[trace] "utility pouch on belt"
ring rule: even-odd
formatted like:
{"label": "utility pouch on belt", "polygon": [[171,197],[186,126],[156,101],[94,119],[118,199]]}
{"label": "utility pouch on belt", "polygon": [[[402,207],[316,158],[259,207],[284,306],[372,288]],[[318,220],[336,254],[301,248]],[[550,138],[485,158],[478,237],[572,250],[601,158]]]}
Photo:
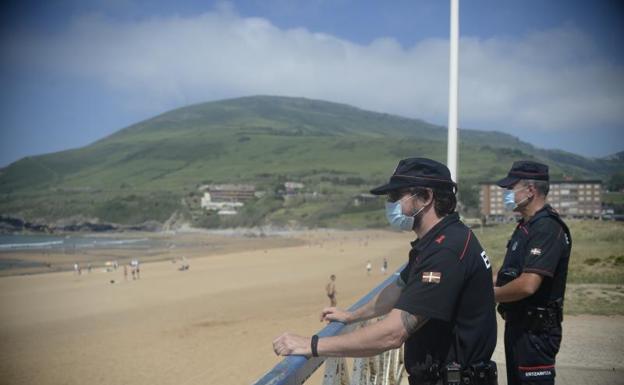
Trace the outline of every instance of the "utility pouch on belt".
{"label": "utility pouch on belt", "polygon": [[441,375],[444,385],[460,385],[463,383],[462,378],[462,370],[461,366],[457,363],[453,362],[446,365],[442,370]]}
{"label": "utility pouch on belt", "polygon": [[470,366],[464,371],[470,379],[470,384],[483,385],[497,385],[498,383],[497,378],[498,374],[496,362],[491,361],[487,363],[482,363]]}
{"label": "utility pouch on belt", "polygon": [[530,307],[526,309],[526,313],[522,321],[524,328],[533,331],[542,331],[559,325],[562,320],[562,310],[559,308]]}

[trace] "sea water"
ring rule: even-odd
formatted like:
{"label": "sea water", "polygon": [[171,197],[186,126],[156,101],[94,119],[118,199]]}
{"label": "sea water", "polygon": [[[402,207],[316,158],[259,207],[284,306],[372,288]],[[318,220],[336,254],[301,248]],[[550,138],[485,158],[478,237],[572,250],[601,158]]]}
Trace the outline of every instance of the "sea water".
{"label": "sea water", "polygon": [[0,252],[4,251],[27,250],[71,250],[89,248],[146,248],[153,245],[152,240],[145,238],[128,238],[102,237],[75,235],[30,235],[12,234],[10,235],[0,235]]}

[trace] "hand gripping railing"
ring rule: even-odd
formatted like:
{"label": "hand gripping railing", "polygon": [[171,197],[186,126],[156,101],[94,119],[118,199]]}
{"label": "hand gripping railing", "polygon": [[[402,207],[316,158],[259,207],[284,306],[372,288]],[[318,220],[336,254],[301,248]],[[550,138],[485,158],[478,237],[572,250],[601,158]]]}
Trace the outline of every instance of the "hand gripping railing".
{"label": "hand gripping railing", "polygon": [[[284,359],[257,381],[253,385],[301,385],[325,362],[325,374],[323,384],[327,385],[340,384],[345,384],[349,382],[344,358],[336,358],[293,356],[289,356]],[[398,384],[403,370],[401,349],[395,349],[374,357],[354,359],[350,385],[389,385]],[[346,325],[339,322],[332,322],[316,334],[322,337],[335,336],[350,332],[359,326],[363,326],[365,322]],[[347,310],[351,311],[356,310],[368,302],[384,288],[397,280],[399,273],[403,268],[402,266],[399,270],[363,297]]]}

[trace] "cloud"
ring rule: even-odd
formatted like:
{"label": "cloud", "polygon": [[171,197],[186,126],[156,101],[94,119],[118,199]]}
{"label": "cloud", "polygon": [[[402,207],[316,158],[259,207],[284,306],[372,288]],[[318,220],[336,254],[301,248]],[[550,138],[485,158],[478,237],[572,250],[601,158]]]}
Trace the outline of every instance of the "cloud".
{"label": "cloud", "polygon": [[[4,60],[19,68],[96,82],[127,100],[128,108],[156,112],[186,104],[237,96],[259,94],[302,96],[347,103],[368,109],[415,117],[446,124],[448,85],[448,40],[425,39],[410,47],[403,47],[393,38],[381,38],[364,45],[302,28],[284,30],[261,18],[243,18],[225,3],[211,12],[193,17],[152,18],[134,22],[121,22],[93,15],[77,17],[67,30],[51,36],[22,36],[11,41]],[[589,37],[573,25],[568,24],[556,29],[534,32],[520,38],[484,38],[462,37],[460,44],[460,126],[511,131],[521,129],[548,131],[585,130],[623,125],[624,69],[604,59]]]}

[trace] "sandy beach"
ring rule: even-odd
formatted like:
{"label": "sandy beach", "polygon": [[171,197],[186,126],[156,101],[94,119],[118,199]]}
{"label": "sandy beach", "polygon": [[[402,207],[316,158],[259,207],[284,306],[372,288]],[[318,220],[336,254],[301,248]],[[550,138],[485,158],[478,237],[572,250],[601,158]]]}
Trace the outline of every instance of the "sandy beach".
{"label": "sandy beach", "polygon": [[[383,258],[388,257],[390,270],[394,271],[405,261],[411,235],[385,231],[335,231],[319,230],[296,233],[289,236],[240,239],[231,238],[218,248],[207,247],[215,241],[205,234],[193,234],[175,251],[153,251],[154,262],[141,264],[141,279],[124,278],[123,268],[107,273],[102,267],[77,276],[72,271],[27,275],[4,276],[0,281],[0,384],[250,384],[281,360],[272,353],[271,340],[285,330],[309,335],[323,327],[318,318],[319,310],[328,304],[324,286],[330,274],[336,274],[338,306],[348,306],[386,278],[380,270]],[[566,318],[564,342],[559,361],[561,365],[601,368],[623,368],[624,317],[571,316]],[[190,264],[189,271],[180,271],[170,258],[184,254]],[[369,277],[365,268],[368,259],[374,267]],[[502,344],[498,345],[495,357],[501,360]]]}

